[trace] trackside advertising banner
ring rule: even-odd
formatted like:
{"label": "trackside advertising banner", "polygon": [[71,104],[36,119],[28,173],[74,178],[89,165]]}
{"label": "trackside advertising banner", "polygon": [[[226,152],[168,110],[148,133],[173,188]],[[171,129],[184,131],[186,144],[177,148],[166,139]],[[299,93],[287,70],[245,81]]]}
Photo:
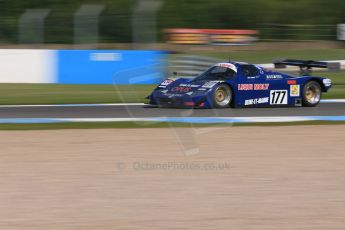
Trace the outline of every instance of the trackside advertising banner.
{"label": "trackside advertising banner", "polygon": [[25,49],[0,49],[0,67],[1,71],[0,76],[0,83],[56,83],[57,63],[56,59],[57,55],[57,52],[53,50]]}
{"label": "trackside advertising banner", "polygon": [[58,56],[57,83],[62,84],[156,84],[160,82],[165,78],[166,62],[166,53],[162,51],[130,51],[108,50],[58,50]]}
{"label": "trackside advertising banner", "polygon": [[5,49],[0,51],[0,68],[2,72],[0,75],[0,83],[36,83],[69,84],[157,84],[166,78],[167,60],[166,62],[167,53],[163,51],[132,51],[110,50],[49,50],[27,49]]}

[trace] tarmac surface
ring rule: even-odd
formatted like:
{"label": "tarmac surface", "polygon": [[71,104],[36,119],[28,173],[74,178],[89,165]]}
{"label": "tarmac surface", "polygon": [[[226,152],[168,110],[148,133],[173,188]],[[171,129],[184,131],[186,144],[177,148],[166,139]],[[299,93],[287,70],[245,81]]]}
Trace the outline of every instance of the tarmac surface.
{"label": "tarmac surface", "polygon": [[345,115],[345,103],[322,103],[315,107],[310,108],[302,107],[276,108],[260,108],[218,109],[185,109],[163,108],[152,107],[138,104],[132,104],[124,105],[118,104],[110,105],[82,105],[32,106],[0,106],[0,118],[136,118],[159,117],[241,117],[294,116],[341,116]]}

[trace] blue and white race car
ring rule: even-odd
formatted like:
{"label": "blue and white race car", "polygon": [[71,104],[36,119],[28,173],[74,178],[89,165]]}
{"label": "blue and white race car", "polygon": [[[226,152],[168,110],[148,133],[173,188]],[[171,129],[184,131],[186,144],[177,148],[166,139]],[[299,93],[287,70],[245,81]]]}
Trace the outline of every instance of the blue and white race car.
{"label": "blue and white race car", "polygon": [[285,106],[305,106],[309,107],[316,106],[320,101],[323,92],[327,92],[331,88],[332,84],[330,79],[320,77],[310,76],[311,68],[325,68],[334,69],[338,68],[337,63],[293,60],[284,60],[274,63],[277,68],[285,68],[287,65],[300,67],[301,72],[301,76],[291,76],[283,73],[267,70],[257,65],[231,61],[217,64],[213,66],[200,75],[194,78],[169,78],[165,80],[148,96],[149,104],[153,105],[175,107],[210,108],[245,107],[262,107]]}

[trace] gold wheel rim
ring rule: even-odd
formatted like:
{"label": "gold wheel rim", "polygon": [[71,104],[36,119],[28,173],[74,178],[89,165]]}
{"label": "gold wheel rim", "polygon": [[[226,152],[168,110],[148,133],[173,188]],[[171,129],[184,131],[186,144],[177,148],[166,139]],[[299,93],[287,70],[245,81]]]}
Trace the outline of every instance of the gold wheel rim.
{"label": "gold wheel rim", "polygon": [[225,100],[226,96],[226,92],[222,89],[218,89],[216,93],[216,100],[219,102],[221,102]]}
{"label": "gold wheel rim", "polygon": [[306,100],[310,103],[315,104],[319,102],[321,94],[320,89],[316,88],[318,87],[311,86],[309,87],[308,87],[305,94]]}
{"label": "gold wheel rim", "polygon": [[306,92],[306,97],[308,101],[312,100],[315,96],[315,92],[310,88],[308,88],[308,90]]}
{"label": "gold wheel rim", "polygon": [[214,99],[218,106],[225,106],[229,105],[229,104],[231,100],[231,94],[230,89],[226,88],[228,87],[221,86],[215,91],[214,95]]}

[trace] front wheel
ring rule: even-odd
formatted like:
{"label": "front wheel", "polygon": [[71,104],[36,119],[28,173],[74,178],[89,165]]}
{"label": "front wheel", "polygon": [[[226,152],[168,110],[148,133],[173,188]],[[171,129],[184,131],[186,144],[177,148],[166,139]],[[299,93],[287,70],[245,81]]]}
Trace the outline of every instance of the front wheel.
{"label": "front wheel", "polygon": [[232,92],[231,88],[227,85],[225,84],[221,84],[217,86],[213,92],[213,101],[214,107],[219,108],[224,108],[229,107],[232,101]]}
{"label": "front wheel", "polygon": [[322,92],[320,84],[314,81],[311,81],[306,83],[303,89],[302,101],[303,105],[304,106],[309,107],[313,107],[320,103],[321,98],[321,94]]}

